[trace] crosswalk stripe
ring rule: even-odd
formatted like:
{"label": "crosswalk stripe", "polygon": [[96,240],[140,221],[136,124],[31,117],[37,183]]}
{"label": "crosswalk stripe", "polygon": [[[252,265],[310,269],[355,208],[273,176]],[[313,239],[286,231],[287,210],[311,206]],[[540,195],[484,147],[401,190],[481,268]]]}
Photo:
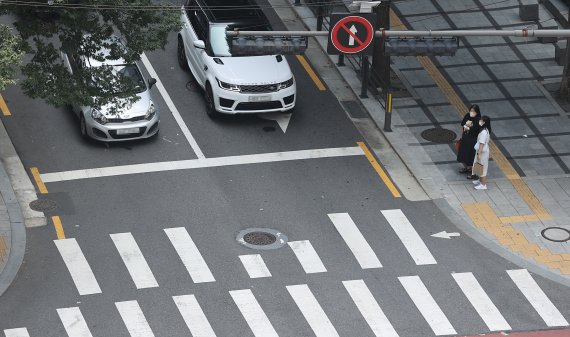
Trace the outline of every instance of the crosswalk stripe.
{"label": "crosswalk stripe", "polygon": [[339,335],[327,316],[307,285],[304,284],[300,285],[286,286],[288,291],[317,337],[339,337]]}
{"label": "crosswalk stripe", "polygon": [[109,234],[114,243],[121,257],[135,284],[137,289],[158,287],[158,284],[138,245],[131,233],[120,233],[116,234]]}
{"label": "crosswalk stripe", "polygon": [[70,239],[54,240],[56,246],[65,263],[80,295],[87,295],[101,293],[101,290],[97,281],[80,247],[75,239]]}
{"label": "crosswalk stripe", "polygon": [[93,337],[87,325],[79,308],[77,307],[72,307],[68,308],[63,308],[57,309],[58,314],[66,332],[69,337]]}
{"label": "crosswalk stripe", "polygon": [[424,318],[428,323],[433,331],[437,335],[453,335],[457,333],[441,309],[435,301],[421,280],[419,276],[407,276],[405,277],[398,277],[400,282]]}
{"label": "crosswalk stripe", "polygon": [[240,255],[239,257],[250,278],[257,278],[270,277],[272,276],[262,258],[260,254],[252,254],[250,255]]}
{"label": "crosswalk stripe", "polygon": [[328,215],[337,230],[363,269],[376,268],[381,268],[382,266],[378,258],[348,213],[337,213]]}
{"label": "crosswalk stripe", "polygon": [[511,327],[491,300],[472,273],[468,272],[469,273],[452,273],[452,275],[458,285],[469,301],[491,331],[500,331],[511,330]]}
{"label": "crosswalk stripe", "polygon": [[532,277],[526,269],[522,269],[518,270],[507,270],[507,273],[522,293],[549,327],[562,326],[568,326],[569,324]]}
{"label": "crosswalk stripe", "polygon": [[425,265],[438,264],[426,245],[405,215],[400,209],[395,209],[393,210],[383,210],[381,211],[384,216],[417,265]]}
{"label": "crosswalk stripe", "polygon": [[5,337],[29,337],[29,334],[26,328],[16,328],[14,329],[10,329],[4,330]]}
{"label": "crosswalk stripe", "polygon": [[194,295],[183,295],[181,296],[173,296],[173,299],[193,337],[217,337]]}
{"label": "crosswalk stripe", "polygon": [[194,283],[215,282],[215,279],[201,254],[187,231],[185,227],[178,227],[176,228],[170,228],[164,229],[167,235],[189,273]]}
{"label": "crosswalk stripe", "polygon": [[132,337],[155,337],[137,301],[133,300],[134,301],[130,301],[116,302],[115,304],[124,323],[131,336]]}
{"label": "crosswalk stripe", "polygon": [[237,306],[253,333],[255,337],[279,337],[265,313],[257,301],[250,289],[240,290],[230,291],[230,294]]}
{"label": "crosswalk stripe", "polygon": [[363,280],[351,280],[342,282],[357,307],[374,333],[378,337],[398,337],[398,335],[394,328],[382,310]]}
{"label": "crosswalk stripe", "polygon": [[310,242],[311,241],[305,240],[303,241],[294,241],[288,242],[288,244],[294,252],[302,267],[307,274],[312,273],[318,273],[327,271],[320,258]]}

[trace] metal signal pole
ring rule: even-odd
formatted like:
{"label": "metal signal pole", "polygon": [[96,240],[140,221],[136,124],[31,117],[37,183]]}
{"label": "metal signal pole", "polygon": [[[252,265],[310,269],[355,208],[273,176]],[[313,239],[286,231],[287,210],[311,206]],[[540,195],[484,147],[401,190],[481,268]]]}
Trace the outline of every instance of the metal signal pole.
{"label": "metal signal pole", "polygon": [[[560,88],[560,98],[565,101],[569,100],[570,96],[570,53],[568,52],[570,48],[570,37],[568,37],[566,45],[565,58],[564,68],[561,81]],[[570,11],[568,14],[568,21],[570,25]]]}

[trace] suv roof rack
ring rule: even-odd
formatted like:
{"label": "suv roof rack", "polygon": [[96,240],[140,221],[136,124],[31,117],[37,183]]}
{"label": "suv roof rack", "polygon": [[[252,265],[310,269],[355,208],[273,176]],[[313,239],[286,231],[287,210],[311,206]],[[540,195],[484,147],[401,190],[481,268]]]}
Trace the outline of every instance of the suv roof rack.
{"label": "suv roof rack", "polygon": [[268,21],[265,15],[257,3],[252,0],[198,0],[206,15],[211,22],[229,22],[238,23],[240,22],[255,23],[255,25],[269,25]]}

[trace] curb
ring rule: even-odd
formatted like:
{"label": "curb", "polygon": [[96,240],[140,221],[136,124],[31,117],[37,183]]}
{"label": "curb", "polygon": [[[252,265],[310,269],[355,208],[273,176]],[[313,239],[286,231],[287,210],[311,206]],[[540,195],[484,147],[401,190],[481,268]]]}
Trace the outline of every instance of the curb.
{"label": "curb", "polygon": [[[10,179],[2,163],[0,163],[0,192],[5,202],[9,216],[10,222],[10,247],[8,255],[8,259],[4,268],[0,274],[0,296],[3,294],[14,280],[21,265],[24,257],[26,244],[26,235],[23,216],[15,193],[10,183]],[[0,128],[4,128],[0,120]]]}
{"label": "curb", "polygon": [[20,206],[20,210],[23,216],[25,227],[34,227],[45,226],[47,222],[44,214],[33,210],[29,207],[29,203],[37,199],[36,190],[29,177],[14,147],[1,119],[0,122],[0,159],[3,163],[6,172],[8,177],[8,181],[11,181],[12,189]]}
{"label": "curb", "polygon": [[37,199],[35,189],[29,178],[6,130],[1,119],[0,121],[0,192],[5,202],[9,217],[10,225],[10,247],[6,264],[0,275],[0,296],[6,291],[15,278],[23,262],[26,248],[26,227],[34,227],[46,225],[47,221],[43,213],[34,211],[29,208],[29,202]]}

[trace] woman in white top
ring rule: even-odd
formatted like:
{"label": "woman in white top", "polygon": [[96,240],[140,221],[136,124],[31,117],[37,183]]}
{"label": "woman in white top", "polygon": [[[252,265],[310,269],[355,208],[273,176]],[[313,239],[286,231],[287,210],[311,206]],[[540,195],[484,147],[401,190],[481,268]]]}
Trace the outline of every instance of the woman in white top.
{"label": "woman in white top", "polygon": [[487,116],[482,116],[479,124],[481,128],[478,136],[476,146],[475,144],[476,154],[473,162],[477,162],[483,165],[483,171],[481,175],[478,180],[472,181],[475,185],[475,189],[480,190],[487,190],[487,175],[489,160],[489,146],[491,127],[491,119]]}

